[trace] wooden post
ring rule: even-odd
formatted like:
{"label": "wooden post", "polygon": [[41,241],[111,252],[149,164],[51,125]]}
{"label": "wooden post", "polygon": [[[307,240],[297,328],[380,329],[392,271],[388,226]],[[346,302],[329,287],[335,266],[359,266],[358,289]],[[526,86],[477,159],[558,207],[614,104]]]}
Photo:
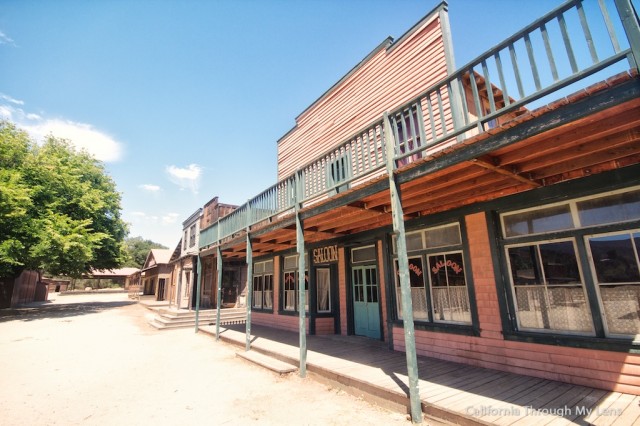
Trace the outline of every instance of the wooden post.
{"label": "wooden post", "polygon": [[638,16],[630,0],[615,0],[615,4],[617,9],[630,45],[632,56],[632,58],[630,58],[631,66],[640,72],[640,25],[638,21]]}
{"label": "wooden post", "polygon": [[[199,314],[200,302],[201,284],[202,280],[201,267],[201,260],[198,254],[197,261],[197,266],[196,268],[197,272],[196,299],[195,322],[195,332],[197,333],[199,330]],[[191,298],[188,304],[191,305]]]}
{"label": "wooden post", "polygon": [[222,260],[222,255],[219,243],[218,241],[217,253],[216,251],[217,257],[217,298],[216,325],[216,341],[219,341],[220,319],[220,311],[222,303],[222,293],[221,288],[223,263]]}
{"label": "wooden post", "polygon": [[306,334],[306,320],[305,297],[305,248],[304,241],[303,222],[300,217],[299,211],[303,197],[301,194],[303,193],[300,178],[300,172],[296,173],[295,190],[295,205],[296,227],[298,262],[298,290],[299,328],[299,343],[300,357],[299,376],[303,378],[306,377],[306,359],[307,355]]}
{"label": "wooden post", "polygon": [[412,422],[416,424],[422,424],[422,413],[419,389],[419,382],[412,303],[409,279],[409,273],[403,210],[401,199],[400,186],[397,182],[394,174],[395,168],[394,152],[395,142],[388,115],[385,111],[384,116],[384,137],[386,148],[387,169],[389,180],[393,225],[393,229],[396,236],[399,276],[401,292],[401,303],[402,307],[405,342]]}
{"label": "wooden post", "polygon": [[250,231],[250,220],[251,214],[250,205],[248,204],[249,208],[248,215],[248,220],[246,234],[246,246],[247,244],[246,252],[247,274],[247,295],[246,302],[247,306],[246,321],[246,341],[245,350],[248,351],[251,349],[251,319],[252,297],[253,268],[252,253],[252,244],[249,231]]}

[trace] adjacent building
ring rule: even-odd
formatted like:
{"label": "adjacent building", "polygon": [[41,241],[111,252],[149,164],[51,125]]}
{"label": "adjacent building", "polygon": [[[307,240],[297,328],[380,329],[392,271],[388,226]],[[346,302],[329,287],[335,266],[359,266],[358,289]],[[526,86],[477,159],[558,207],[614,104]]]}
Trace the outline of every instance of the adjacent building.
{"label": "adjacent building", "polygon": [[169,294],[168,290],[171,280],[171,275],[172,269],[169,264],[170,259],[173,251],[168,249],[151,249],[140,272],[140,283],[143,295],[153,295],[157,301],[167,300]]}

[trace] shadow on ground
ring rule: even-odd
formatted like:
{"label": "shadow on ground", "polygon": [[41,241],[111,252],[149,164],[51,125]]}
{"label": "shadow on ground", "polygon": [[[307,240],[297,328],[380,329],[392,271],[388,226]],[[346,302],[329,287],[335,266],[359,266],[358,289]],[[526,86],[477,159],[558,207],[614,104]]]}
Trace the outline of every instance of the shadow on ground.
{"label": "shadow on ground", "polygon": [[4,309],[0,310],[0,322],[4,322],[16,320],[25,321],[25,322],[49,318],[64,318],[97,313],[110,309],[136,304],[138,302],[132,301],[112,301],[110,302],[94,302],[76,303],[52,304],[49,302],[42,302],[30,304],[22,307],[10,309]]}

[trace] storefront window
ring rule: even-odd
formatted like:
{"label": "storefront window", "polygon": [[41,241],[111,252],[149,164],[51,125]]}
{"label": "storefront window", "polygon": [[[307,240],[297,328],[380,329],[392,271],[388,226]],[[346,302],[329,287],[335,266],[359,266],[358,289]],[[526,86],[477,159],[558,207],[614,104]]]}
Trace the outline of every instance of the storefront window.
{"label": "storefront window", "polygon": [[273,305],[273,260],[254,263],[253,271],[252,302],[252,307],[259,309],[272,309]]}
{"label": "storefront window", "polygon": [[534,329],[588,333],[593,333],[593,326],[585,290],[578,267],[575,248],[572,241],[557,241],[508,248],[508,255],[514,289],[518,322],[520,329]]}
{"label": "storefront window", "polygon": [[[464,264],[459,223],[442,226],[407,233],[407,250],[409,254],[409,278],[414,320],[468,324],[472,322],[467,283],[464,270]],[[395,268],[396,296],[398,315],[402,319],[401,293],[398,269],[398,259],[394,263]],[[395,254],[396,248],[396,240],[394,236],[393,242]]]}
{"label": "storefront window", "polygon": [[640,247],[640,232],[595,236],[586,237],[593,261],[593,266],[604,313],[606,328],[611,335],[635,335],[640,334],[640,262],[638,258]]}
{"label": "storefront window", "polygon": [[432,255],[428,256],[428,260],[432,293],[434,321],[445,321],[467,323],[471,323],[471,318],[468,293],[466,285],[462,254],[461,252]]}
{"label": "storefront window", "polygon": [[[298,255],[285,256],[283,264],[283,277],[284,281],[283,286],[283,300],[282,309],[286,311],[298,311]],[[309,306],[309,286],[308,267],[309,263],[307,253],[305,256],[305,308],[308,312]]]}
{"label": "storefront window", "polygon": [[[640,189],[633,189],[568,201],[561,204],[502,215],[505,250],[508,261],[509,275],[518,328],[524,330],[561,332],[579,334],[596,335],[595,322],[600,320],[605,330],[597,337],[615,337],[636,339],[640,332],[640,262],[638,258],[640,243],[640,231],[636,229],[625,229],[625,222],[640,220]],[[589,265],[592,279],[586,280],[580,265]],[[613,223],[618,232],[605,232],[605,224],[610,230]],[[589,304],[588,294],[599,299]],[[545,235],[553,230],[555,239]],[[589,227],[589,235],[585,236],[584,227]],[[585,244],[578,245],[583,239]]]}

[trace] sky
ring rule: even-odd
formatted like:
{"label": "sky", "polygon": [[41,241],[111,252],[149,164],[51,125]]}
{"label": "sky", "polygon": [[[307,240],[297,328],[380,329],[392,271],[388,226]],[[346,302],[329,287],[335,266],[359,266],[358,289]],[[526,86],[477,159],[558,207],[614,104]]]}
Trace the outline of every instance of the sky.
{"label": "sky", "polygon": [[[208,0],[56,0],[0,0],[0,118],[11,120],[38,141],[50,134],[64,138],[94,154],[105,166],[122,196],[122,216],[129,224],[131,237],[141,236],[174,249],[180,239],[183,221],[216,195],[220,202],[239,205],[276,183],[277,141],[295,125],[295,118],[390,35],[397,39],[441,2],[432,0]],[[558,0],[449,0],[449,16],[456,65],[460,67],[563,2]]]}

